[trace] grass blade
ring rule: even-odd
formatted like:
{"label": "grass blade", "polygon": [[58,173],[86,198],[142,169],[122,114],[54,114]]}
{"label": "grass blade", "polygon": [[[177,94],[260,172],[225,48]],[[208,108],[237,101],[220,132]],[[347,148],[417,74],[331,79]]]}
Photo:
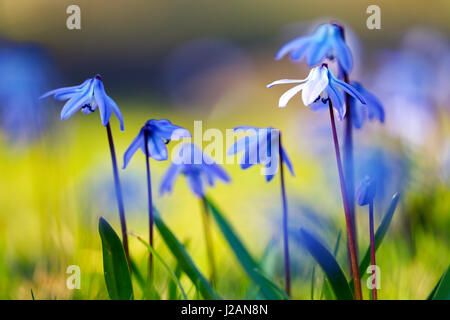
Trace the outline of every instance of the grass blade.
{"label": "grass blade", "polygon": [[[172,281],[169,281],[168,288],[168,292],[169,300],[176,300],[178,299],[177,294],[177,284]],[[177,261],[176,264],[174,271],[175,276],[179,279],[180,279],[182,274],[182,270],[180,265]],[[188,249],[189,243],[189,241],[184,241],[183,244],[186,249]]]}
{"label": "grass blade", "polygon": [[174,235],[171,231],[166,225],[161,218],[157,210],[154,207],[154,221],[157,228],[161,236],[168,247],[178,262],[183,271],[191,280],[197,287],[205,299],[216,299],[220,298],[214,291],[208,281],[198,269],[187,252],[184,247]]}
{"label": "grass blade", "polygon": [[326,275],[335,295],[337,299],[344,300],[354,299],[352,294],[346,278],[342,270],[333,255],[310,233],[304,229],[300,229],[299,234],[299,241],[309,252],[320,266]]}
{"label": "grass blade", "polygon": [[441,277],[437,284],[433,290],[428,298],[428,300],[450,300],[450,266],[449,266]]}
{"label": "grass blade", "polygon": [[129,234],[137,238],[161,263],[163,266],[168,272],[173,280],[178,286],[183,297],[186,301],[188,299],[184,290],[178,278],[163,259],[157,252],[154,248],[153,248],[144,240],[139,236],[133,233]]}
{"label": "grass blade", "polygon": [[269,285],[261,275],[258,264],[254,260],[238,237],[233,229],[223,215],[211,201],[208,197],[206,201],[210,209],[212,215],[222,233],[236,257],[253,282],[254,282],[259,286],[262,293],[266,299],[277,300],[284,298],[273,286]]}
{"label": "grass blade", "polygon": [[104,276],[109,296],[113,300],[133,300],[133,291],[130,273],[122,243],[114,230],[105,219],[101,217],[99,220],[99,231],[102,243]]}
{"label": "grass blade", "polygon": [[[321,291],[320,299],[321,301],[325,293],[325,295],[328,300],[330,300],[330,296],[331,296],[330,292],[329,285],[326,279],[326,275],[324,275],[323,282],[322,290]],[[333,253],[333,255],[336,259],[339,249],[340,245],[340,241],[342,233],[343,232],[339,231],[334,248]]]}

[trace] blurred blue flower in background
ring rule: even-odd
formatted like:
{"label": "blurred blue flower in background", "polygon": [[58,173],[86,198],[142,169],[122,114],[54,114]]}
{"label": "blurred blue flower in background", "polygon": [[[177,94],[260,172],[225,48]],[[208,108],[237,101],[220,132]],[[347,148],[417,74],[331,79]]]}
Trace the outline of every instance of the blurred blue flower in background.
{"label": "blurred blue flower in background", "polygon": [[[147,121],[140,131],[138,135],[132,142],[124,154],[124,161],[123,168],[124,170],[137,150],[140,148],[144,155],[146,154],[145,147],[145,143],[147,143],[148,147],[149,156],[158,161],[163,161],[168,159],[168,153],[166,145],[170,140],[177,140],[191,136],[190,132],[186,129],[176,125],[174,125],[167,119],[156,120],[155,118]],[[145,141],[145,137],[147,137],[147,142]]]}
{"label": "blurred blue flower in background", "polygon": [[85,114],[93,113],[98,106],[103,126],[106,126],[109,122],[112,113],[114,113],[119,120],[120,124],[120,128],[123,132],[124,128],[123,118],[117,104],[106,94],[101,76],[97,74],[94,78],[88,79],[81,84],[76,86],[66,87],[61,88],[50,91],[41,96],[40,99],[53,95],[56,100],[68,100],[65,104],[61,112],[61,120],[66,120],[80,110]]}
{"label": "blurred blue flower in background", "polygon": [[336,78],[328,68],[326,64],[322,64],[321,66],[315,67],[311,70],[307,78],[301,80],[291,79],[285,79],[274,81],[266,87],[270,88],[276,84],[302,83],[294,87],[289,90],[282,95],[279,100],[279,107],[285,107],[291,98],[296,94],[303,90],[302,99],[305,106],[312,105],[312,110],[317,110],[328,106],[328,99],[330,99],[334,108],[338,113],[339,120],[342,120],[345,114],[344,103],[342,94],[338,89],[346,92],[351,96],[358,100],[363,104],[367,103],[358,91],[350,85]]}
{"label": "blurred blue flower in background", "polygon": [[183,143],[174,157],[170,166],[163,177],[160,188],[160,194],[170,193],[177,177],[182,173],[186,178],[189,186],[192,192],[199,197],[205,197],[205,185],[214,186],[216,178],[225,182],[229,182],[230,178],[226,171],[211,158],[205,154],[197,146],[192,143]]}
{"label": "blurred blue flower in background", "polygon": [[422,145],[427,139],[427,135],[432,132],[436,122],[435,116],[436,108],[436,104],[435,97],[437,92],[443,91],[438,82],[437,71],[442,67],[434,63],[437,61],[428,58],[419,52],[408,49],[402,49],[395,51],[384,51],[379,57],[379,63],[374,73],[372,86],[371,86],[386,106],[389,106],[389,116],[386,120],[386,127],[392,134],[397,136],[411,145]]}
{"label": "blurred blue flower in background", "polygon": [[363,96],[366,103],[365,105],[358,100],[351,96],[350,99],[350,105],[352,117],[352,123],[354,127],[360,129],[363,125],[366,119],[366,118],[370,120],[377,119],[383,124],[385,117],[384,109],[379,99],[371,93],[364,88],[359,82],[353,81],[352,86]]}
{"label": "blurred blue flower in background", "polygon": [[361,146],[356,149],[355,160],[355,181],[362,181],[369,171],[376,185],[376,193],[375,200],[380,208],[387,204],[390,200],[393,194],[397,192],[403,192],[410,187],[411,173],[411,159],[404,154],[400,148],[392,149],[385,146],[380,146],[374,145],[370,147],[365,147]]}
{"label": "blurred blue flower in background", "polygon": [[350,73],[353,65],[352,54],[343,37],[343,30],[341,26],[333,23],[334,24],[321,24],[316,30],[313,35],[300,37],[289,42],[282,46],[275,56],[276,61],[282,58],[286,55],[290,54],[291,59],[295,61],[305,59],[310,67],[314,66],[320,63],[323,59],[327,58],[331,60],[337,59],[339,65],[345,72]]}
{"label": "blurred blue flower in background", "polygon": [[[279,130],[271,127],[262,128],[247,126],[239,126],[234,128],[235,131],[244,130],[249,135],[240,139],[228,150],[227,155],[233,155],[242,152],[244,153],[240,161],[240,166],[243,170],[251,167],[255,164],[264,164],[264,173],[266,181],[272,181],[274,174],[278,169],[279,159]],[[292,176],[294,176],[293,168],[290,160],[283,146],[282,148],[282,161],[288,168]]]}
{"label": "blurred blue flower in background", "polygon": [[42,103],[36,99],[40,93],[48,89],[51,85],[50,79],[56,78],[55,69],[51,66],[51,60],[47,55],[40,47],[33,45],[19,45],[6,42],[0,44],[0,125],[11,142],[24,142],[38,137],[49,124],[48,115],[48,109],[43,107]]}

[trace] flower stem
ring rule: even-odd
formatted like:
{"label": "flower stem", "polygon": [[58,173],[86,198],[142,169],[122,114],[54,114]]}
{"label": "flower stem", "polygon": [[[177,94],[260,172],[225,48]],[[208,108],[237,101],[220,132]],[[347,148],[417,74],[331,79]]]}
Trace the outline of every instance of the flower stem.
{"label": "flower stem", "polygon": [[[144,130],[145,151],[146,165],[147,180],[148,198],[148,203],[149,225],[149,244],[153,249],[153,226],[154,222],[153,215],[153,209],[152,190],[151,183],[150,160],[150,156],[148,148],[148,134],[147,130]],[[153,256],[152,252],[149,253],[148,272],[148,284],[150,284],[152,279],[153,269]]]}
{"label": "flower stem", "polygon": [[[347,191],[349,203],[349,208],[350,216],[352,223],[352,229],[353,235],[355,242],[356,247],[357,245],[357,231],[355,210],[354,183],[354,168],[353,145],[353,135],[352,114],[350,106],[350,95],[347,93],[345,93],[346,105],[345,129],[344,130],[344,166],[346,183],[347,187]],[[344,70],[344,81],[350,85],[349,77],[348,75]]]}
{"label": "flower stem", "polygon": [[374,228],[373,207],[373,201],[372,199],[369,205],[369,211],[370,233],[370,249],[371,255],[372,275],[372,298],[373,300],[377,300],[376,276],[376,270],[374,266],[376,265],[375,252]]}
{"label": "flower stem", "polygon": [[214,259],[213,246],[210,230],[210,226],[208,206],[206,198],[202,196],[201,201],[202,213],[204,232],[206,246],[210,272],[210,283],[214,288],[216,281],[216,272]]}
{"label": "flower stem", "polygon": [[336,128],[333,108],[331,100],[329,100],[329,105],[330,117],[334,144],[335,150],[341,190],[347,228],[347,235],[350,254],[351,269],[354,281],[354,292],[356,300],[362,300],[362,295],[360,279],[358,263],[355,244],[352,229],[352,222],[350,216],[347,192],[345,180],[342,167],[340,151]]}
{"label": "flower stem", "polygon": [[279,161],[280,171],[281,191],[283,210],[283,230],[284,252],[285,276],[285,289],[288,296],[292,295],[291,294],[290,275],[290,260],[289,255],[288,232],[288,213],[286,191],[285,189],[284,172],[282,154],[282,150],[281,131],[279,131]]}
{"label": "flower stem", "polygon": [[122,192],[120,182],[115,150],[114,143],[110,126],[109,121],[106,126],[111,156],[112,162],[113,172],[115,187],[116,196],[118,205],[122,236],[123,245],[128,265],[131,273],[131,264],[129,255],[127,229],[125,215],[123,200]]}

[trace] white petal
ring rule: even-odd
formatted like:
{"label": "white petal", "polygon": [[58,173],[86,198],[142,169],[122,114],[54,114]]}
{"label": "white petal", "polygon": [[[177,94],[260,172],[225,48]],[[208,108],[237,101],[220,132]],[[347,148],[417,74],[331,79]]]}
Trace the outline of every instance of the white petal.
{"label": "white petal", "polygon": [[282,108],[286,107],[287,104],[292,97],[299,92],[304,88],[306,84],[304,83],[301,84],[296,86],[292,88],[287,91],[280,97],[279,102],[279,107]]}
{"label": "white petal", "polygon": [[270,88],[275,85],[282,84],[299,83],[305,82],[308,78],[304,78],[306,79],[284,79],[278,80],[273,82],[268,85],[267,84],[267,88]]}
{"label": "white petal", "polygon": [[328,69],[324,67],[320,66],[320,67],[313,68],[309,76],[308,75],[309,80],[305,84],[303,91],[302,96],[303,103],[307,106],[313,103],[327,87],[329,82],[328,75]]}

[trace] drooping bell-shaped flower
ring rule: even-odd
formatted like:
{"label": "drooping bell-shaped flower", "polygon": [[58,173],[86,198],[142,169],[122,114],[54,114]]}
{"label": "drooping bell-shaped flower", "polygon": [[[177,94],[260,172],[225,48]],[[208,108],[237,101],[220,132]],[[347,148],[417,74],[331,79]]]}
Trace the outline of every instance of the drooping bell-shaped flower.
{"label": "drooping bell-shaped flower", "polygon": [[190,132],[186,129],[173,124],[167,119],[156,120],[155,118],[147,121],[130,145],[124,154],[124,161],[123,168],[124,170],[137,150],[140,148],[144,155],[146,154],[145,147],[145,143],[147,143],[149,156],[155,160],[160,161],[168,160],[168,153],[166,145],[170,140],[177,140],[191,136]]}
{"label": "drooping bell-shaped flower", "polygon": [[369,176],[365,176],[361,182],[357,189],[357,194],[356,198],[357,198],[358,205],[362,206],[370,204],[373,200],[375,196],[376,192],[376,181],[370,177]]}
{"label": "drooping bell-shaped flower", "polygon": [[309,66],[312,67],[320,63],[326,58],[331,60],[336,59],[341,67],[346,73],[350,73],[353,65],[352,54],[343,37],[343,31],[342,26],[334,23],[320,25],[312,35],[308,36],[303,36],[292,40],[282,46],[275,56],[275,59],[278,60],[289,54],[292,60],[297,61],[305,59]]}
{"label": "drooping bell-shaped flower", "polygon": [[221,180],[224,182],[229,182],[230,178],[226,171],[219,165],[215,163],[213,159],[204,154],[202,150],[192,143],[184,143],[173,158],[170,166],[163,177],[160,189],[160,194],[170,193],[172,190],[177,177],[182,173],[186,178],[189,186],[192,192],[197,196],[201,198],[205,196],[206,186],[214,186],[216,180]]}
{"label": "drooping bell-shaped flower", "polygon": [[328,101],[331,100],[333,108],[337,111],[339,119],[342,120],[345,114],[345,108],[343,96],[344,91],[356,99],[363,104],[366,104],[364,97],[352,86],[336,78],[326,64],[321,64],[323,65],[312,68],[307,78],[299,80],[295,79],[285,79],[274,81],[266,87],[270,88],[275,85],[281,84],[300,83],[300,84],[286,91],[279,99],[279,107],[286,107],[287,103],[298,93],[302,90],[302,100],[305,106],[311,106],[313,110],[316,110],[324,107],[328,107]]}
{"label": "drooping bell-shaped flower", "polygon": [[363,104],[358,100],[350,96],[350,105],[352,117],[352,123],[355,128],[360,129],[363,125],[366,119],[370,120],[377,119],[383,124],[385,118],[385,114],[383,106],[379,99],[374,95],[365,89],[359,82],[353,81],[351,84],[363,97],[367,104]]}
{"label": "drooping bell-shaped flower", "polygon": [[61,120],[66,120],[80,110],[85,114],[93,113],[98,108],[103,126],[106,126],[109,122],[112,113],[114,113],[120,122],[120,127],[123,132],[124,128],[123,118],[117,104],[106,94],[101,76],[97,74],[95,77],[88,79],[81,84],[76,86],[66,87],[61,88],[50,91],[41,96],[40,99],[53,95],[55,99],[63,101],[64,100],[68,100],[65,104],[61,112]]}
{"label": "drooping bell-shaped flower", "polygon": [[[267,181],[271,181],[278,169],[279,163],[279,130],[271,127],[262,128],[247,126],[239,126],[234,128],[235,131],[244,130],[248,135],[240,139],[228,150],[227,154],[232,155],[243,152],[243,155],[240,161],[240,166],[243,170],[249,168],[256,164],[262,164],[264,167],[263,173]],[[282,146],[281,151],[282,157],[282,161],[288,168],[292,176],[294,176],[293,168],[290,160],[283,146]]]}

